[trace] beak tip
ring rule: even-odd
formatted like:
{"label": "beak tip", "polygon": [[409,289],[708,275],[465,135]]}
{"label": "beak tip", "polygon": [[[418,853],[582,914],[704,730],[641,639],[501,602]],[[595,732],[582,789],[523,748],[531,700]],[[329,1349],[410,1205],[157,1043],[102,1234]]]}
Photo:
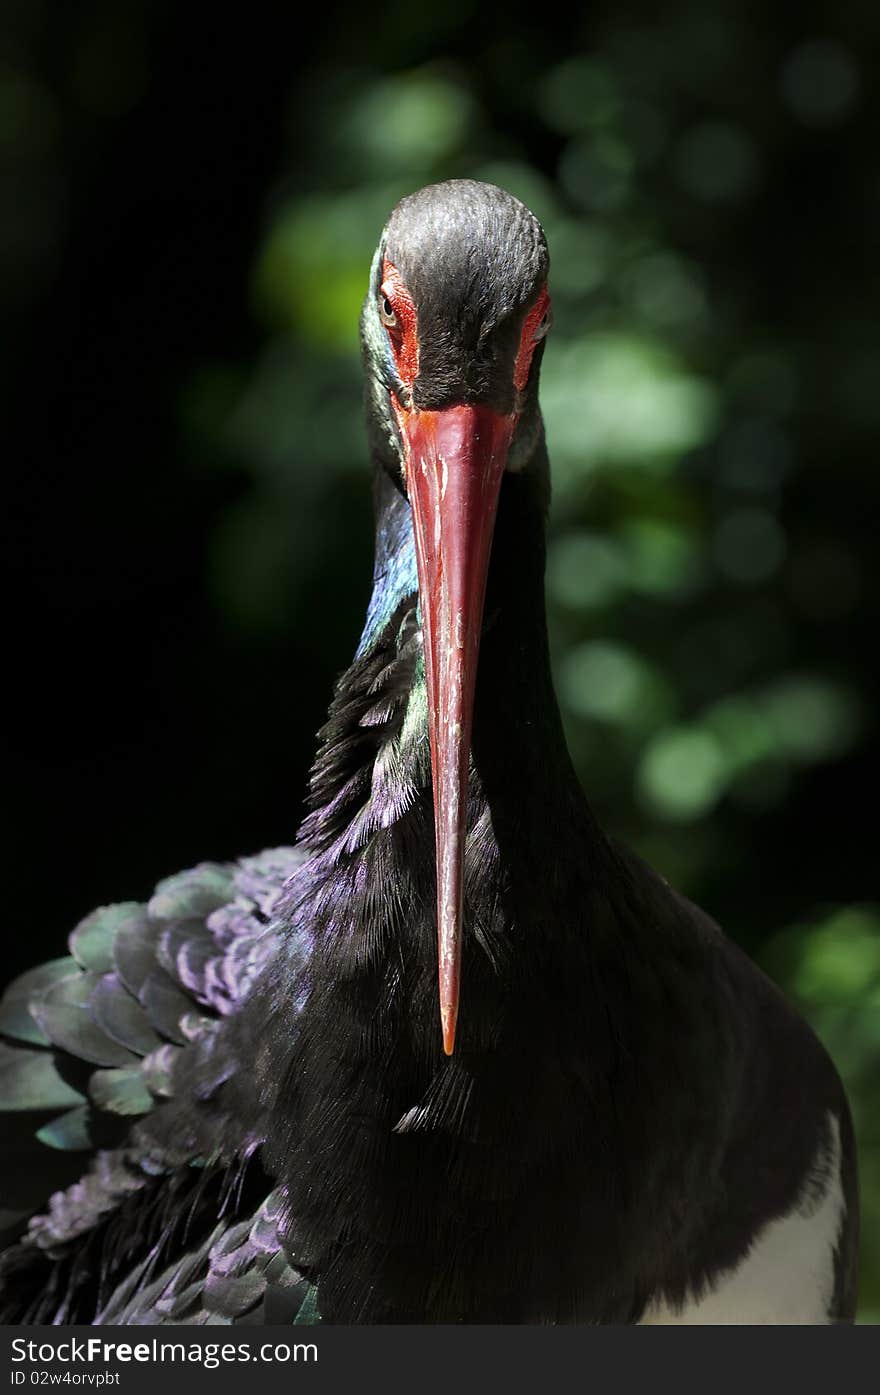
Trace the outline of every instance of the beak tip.
{"label": "beak tip", "polygon": [[444,1054],[450,1057],[454,1052],[459,1010],[459,983],[460,961],[459,955],[461,910],[460,902],[456,915],[448,918],[438,911],[439,932],[438,939],[438,949],[440,965],[439,990],[440,1019]]}

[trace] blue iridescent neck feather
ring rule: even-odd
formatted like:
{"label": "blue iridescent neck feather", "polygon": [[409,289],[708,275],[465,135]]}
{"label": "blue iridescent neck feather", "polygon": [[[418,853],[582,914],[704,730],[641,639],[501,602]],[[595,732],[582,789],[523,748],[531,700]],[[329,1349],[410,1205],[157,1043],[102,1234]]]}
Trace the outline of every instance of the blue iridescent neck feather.
{"label": "blue iridescent neck feather", "polygon": [[417,595],[417,574],[410,505],[384,471],[379,467],[376,485],[376,539],[373,586],[365,623],[355,658],[360,658],[369,653],[404,600]]}

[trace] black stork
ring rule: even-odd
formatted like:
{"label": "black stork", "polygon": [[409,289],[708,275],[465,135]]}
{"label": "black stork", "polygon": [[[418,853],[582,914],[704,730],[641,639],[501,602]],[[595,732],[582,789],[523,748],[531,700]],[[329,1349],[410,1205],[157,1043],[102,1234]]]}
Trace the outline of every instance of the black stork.
{"label": "black stork", "polygon": [[310,809],[296,846],[228,865],[206,864],[160,884],[152,901],[98,910],[71,935],[71,956],[31,972],[5,995],[0,1076],[12,1165],[4,1202],[12,1236],[0,1262],[3,1321],[280,1321],[575,1323],[830,1323],[854,1316],[858,1210],[852,1126],[842,1086],[822,1047],[776,989],[704,914],[599,828],[571,767],[552,685],[542,596],[549,468],[538,398],[539,367],[550,322],[547,245],[535,216],[502,189],[462,179],[426,188],[397,205],[379,241],[362,319],[367,425],[375,472],[376,554],[373,592],[361,644],[334,697],[311,776]]}

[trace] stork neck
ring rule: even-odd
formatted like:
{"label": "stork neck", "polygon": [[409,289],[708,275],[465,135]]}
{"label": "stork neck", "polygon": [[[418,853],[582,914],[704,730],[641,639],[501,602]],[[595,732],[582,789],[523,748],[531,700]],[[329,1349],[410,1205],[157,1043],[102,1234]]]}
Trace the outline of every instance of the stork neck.
{"label": "stork neck", "polygon": [[518,474],[507,474],[502,486],[487,589],[477,683],[472,741],[474,762],[495,820],[506,810],[524,839],[534,839],[548,807],[565,808],[568,828],[594,826],[568,752],[551,674],[544,593],[546,482],[546,458]]}
{"label": "stork neck", "polygon": [[[475,764],[488,797],[494,790],[516,807],[552,788],[554,801],[567,795],[573,807],[586,807],[567,749],[550,669],[544,593],[546,485],[547,471],[545,448],[541,441],[540,456],[522,473],[508,473],[502,484],[488,580],[476,692],[472,745]],[[357,657],[362,659],[381,639],[390,621],[418,590],[410,503],[380,466],[376,478],[376,541],[373,590]],[[515,777],[517,789],[515,797],[509,787]]]}
{"label": "stork neck", "polygon": [[381,464],[377,464],[374,484],[376,527],[373,579],[373,587],[364,628],[355,658],[360,659],[369,652],[381,637],[391,618],[406,599],[417,594],[418,585],[410,503],[397,487]]}

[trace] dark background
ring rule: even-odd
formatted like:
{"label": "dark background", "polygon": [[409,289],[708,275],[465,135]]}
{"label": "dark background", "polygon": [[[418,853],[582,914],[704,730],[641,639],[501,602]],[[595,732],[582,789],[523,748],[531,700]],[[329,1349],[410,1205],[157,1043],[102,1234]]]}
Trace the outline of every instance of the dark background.
{"label": "dark background", "polygon": [[368,594],[371,550],[369,479],[360,424],[356,321],[372,248],[391,203],[417,185],[454,174],[493,178],[522,196],[546,222],[557,321],[545,361],[544,396],[556,485],[548,585],[557,677],[575,759],[601,818],[718,918],[793,994],[831,1048],[853,1097],[861,1148],[866,1238],[864,1317],[880,1314],[880,928],[872,758],[876,749],[876,449],[880,412],[877,300],[880,181],[876,82],[880,30],[874,4],[615,4],[517,9],[456,0],[437,7],[327,5],[309,13],[257,2],[237,11],[154,0],[7,3],[0,52],[0,274],[5,475],[12,489],[3,524],[7,970],[58,951],[69,928],[96,903],[146,896],[157,877],[204,858],[226,858],[294,837],[313,740],[334,678],[353,651]]}

